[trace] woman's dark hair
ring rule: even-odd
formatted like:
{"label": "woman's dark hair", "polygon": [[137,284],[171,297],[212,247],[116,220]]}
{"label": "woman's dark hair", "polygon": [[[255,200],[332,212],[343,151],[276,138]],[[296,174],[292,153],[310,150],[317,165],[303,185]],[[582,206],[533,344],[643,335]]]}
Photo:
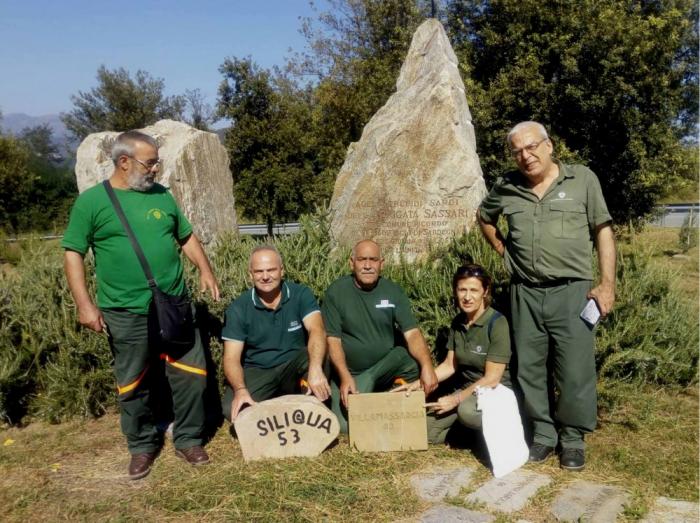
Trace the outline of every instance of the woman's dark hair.
{"label": "woman's dark hair", "polygon": [[492,282],[491,278],[482,266],[475,264],[467,264],[459,267],[454,274],[452,281],[453,296],[455,297],[455,305],[458,306],[456,300],[456,291],[459,281],[468,278],[473,277],[479,280],[486,293],[489,293],[485,297],[486,306],[490,306],[491,300],[490,291]]}

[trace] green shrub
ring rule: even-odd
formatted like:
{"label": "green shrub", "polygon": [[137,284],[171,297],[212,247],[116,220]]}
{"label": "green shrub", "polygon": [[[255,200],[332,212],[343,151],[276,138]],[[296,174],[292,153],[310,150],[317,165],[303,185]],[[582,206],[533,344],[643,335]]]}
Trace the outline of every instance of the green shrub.
{"label": "green shrub", "polygon": [[679,246],[683,253],[687,253],[689,250],[698,246],[698,215],[692,211],[685,218],[679,233]]}
{"label": "green shrub", "polygon": [[[27,415],[55,422],[74,416],[98,416],[115,401],[114,382],[110,368],[111,356],[106,337],[79,327],[63,272],[61,248],[36,242],[25,245],[21,260],[13,270],[0,273],[0,380],[0,419],[17,424]],[[668,385],[687,385],[697,382],[698,356],[698,328],[692,306],[677,293],[671,283],[679,275],[650,263],[651,255],[640,246],[635,246],[628,255],[619,257],[617,302],[614,311],[600,326],[597,336],[597,363],[601,378]],[[425,261],[416,264],[387,262],[383,274],[399,283],[406,290],[429,344],[436,348],[437,360],[442,357],[441,334],[455,312],[451,299],[451,276],[458,265],[471,261],[482,263],[494,278],[495,307],[508,314],[507,277],[501,260],[485,242],[477,230],[440,248],[431,249]],[[338,277],[349,272],[347,248],[332,251],[326,211],[301,218],[301,233],[272,239],[283,256],[288,278],[308,285],[320,300],[328,285]],[[210,346],[214,363],[218,366],[221,360],[221,345],[216,339],[226,305],[249,286],[247,263],[251,248],[264,240],[230,237],[220,240],[210,257],[222,290],[222,300],[217,304],[195,292],[196,299],[209,310],[212,337]],[[189,266],[187,274],[191,290],[197,288],[196,272]],[[218,367],[219,383],[224,379]]]}

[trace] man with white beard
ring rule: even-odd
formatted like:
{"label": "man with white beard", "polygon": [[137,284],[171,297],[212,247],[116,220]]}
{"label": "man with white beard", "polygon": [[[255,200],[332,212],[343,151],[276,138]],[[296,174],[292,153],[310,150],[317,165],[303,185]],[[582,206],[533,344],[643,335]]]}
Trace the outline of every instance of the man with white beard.
{"label": "man with white beard", "polygon": [[[155,425],[153,407],[154,387],[163,382],[156,376],[162,359],[165,363],[165,373],[172,391],[174,415],[173,440],[177,455],[192,465],[206,464],[210,459],[202,446],[205,419],[204,396],[206,385],[206,363],[201,339],[195,323],[193,341],[177,345],[161,340],[152,300],[152,293],[142,266],[111,200],[106,185],[100,183],[82,193],[74,204],[62,244],[65,250],[64,266],[69,286],[76,304],[80,324],[97,332],[106,332],[113,355],[121,415],[121,428],[126,437],[130,455],[129,478],[138,479],[147,476],[162,445],[162,434]],[[129,131],[118,135],[111,150],[114,170],[108,182],[145,257],[160,291],[175,296],[187,295],[178,244],[185,255],[199,270],[201,292],[209,291],[215,301],[219,299],[219,289],[208,260],[187,219],[183,216],[170,192],[154,181],[161,163],[156,142],[152,137],[138,131]],[[93,250],[97,283],[97,304],[93,303],[86,284],[84,258],[89,248]]]}

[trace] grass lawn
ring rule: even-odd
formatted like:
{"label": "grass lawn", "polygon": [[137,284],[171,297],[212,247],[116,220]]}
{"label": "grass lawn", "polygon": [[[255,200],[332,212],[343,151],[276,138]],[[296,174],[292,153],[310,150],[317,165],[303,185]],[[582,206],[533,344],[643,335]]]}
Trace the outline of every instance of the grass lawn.
{"label": "grass lawn", "polygon": [[[213,460],[210,466],[193,468],[176,458],[168,441],[150,476],[134,483],[124,478],[128,459],[115,413],[98,419],[55,425],[33,423],[24,428],[11,428],[0,431],[0,497],[5,521],[72,520],[293,521],[390,521],[417,516],[429,506],[413,494],[408,477],[413,473],[441,464],[464,464],[476,468],[475,479],[463,495],[491,478],[489,471],[467,450],[432,445],[427,452],[363,454],[350,450],[345,437],[318,459],[295,459],[244,464],[238,443],[223,426],[208,447]],[[526,468],[550,475],[553,480],[525,509],[500,521],[548,521],[547,508],[558,491],[577,478],[624,487],[633,498],[623,517],[631,521],[643,515],[657,495],[698,501],[698,396],[696,390],[664,391],[630,386],[602,384],[600,429],[588,440],[588,466],[581,474],[561,471],[554,460]],[[452,504],[470,507],[461,496],[449,499]]]}
{"label": "grass lawn", "polygon": [[[492,477],[490,471],[467,450],[432,445],[426,452],[363,454],[350,450],[345,437],[316,459],[298,459],[244,464],[238,443],[223,426],[208,447],[213,464],[194,469],[176,458],[168,441],[150,476],[134,483],[126,479],[128,457],[116,413],[112,412],[98,419],[77,421],[57,425],[35,422],[23,427],[0,427],[0,501],[3,521],[46,521],[67,520],[90,521],[390,521],[415,518],[429,507],[411,491],[410,475],[440,465],[466,464],[476,470],[472,483],[448,503],[488,511],[465,502],[465,496]],[[642,518],[658,496],[698,502],[698,388],[665,388],[604,381],[599,384],[599,429],[587,439],[587,468],[581,473],[560,471],[555,459],[525,468],[552,476],[552,484],[542,489],[524,509],[510,516],[499,515],[497,521],[553,521],[548,509],[556,494],[575,480],[582,479],[623,487],[632,497],[621,519],[630,521]],[[679,274],[675,284],[697,308],[699,280],[697,247],[685,257],[673,257],[678,251],[678,229],[652,229],[621,244],[621,249],[650,249],[654,262]]]}

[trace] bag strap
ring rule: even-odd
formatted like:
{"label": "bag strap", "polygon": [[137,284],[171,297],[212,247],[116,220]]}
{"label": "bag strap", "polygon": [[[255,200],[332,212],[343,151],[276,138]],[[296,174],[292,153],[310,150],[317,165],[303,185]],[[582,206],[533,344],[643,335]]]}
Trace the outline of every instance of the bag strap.
{"label": "bag strap", "polygon": [[489,341],[491,338],[491,334],[493,327],[493,325],[497,319],[501,317],[503,315],[499,312],[494,310],[494,313],[490,319],[488,323],[487,330],[488,328],[488,333]]}
{"label": "bag strap", "polygon": [[129,224],[121,206],[111,185],[108,180],[104,180],[103,185],[113,205],[114,209],[122,224],[142,267],[150,288],[158,288],[149,265],[141,248]]}

